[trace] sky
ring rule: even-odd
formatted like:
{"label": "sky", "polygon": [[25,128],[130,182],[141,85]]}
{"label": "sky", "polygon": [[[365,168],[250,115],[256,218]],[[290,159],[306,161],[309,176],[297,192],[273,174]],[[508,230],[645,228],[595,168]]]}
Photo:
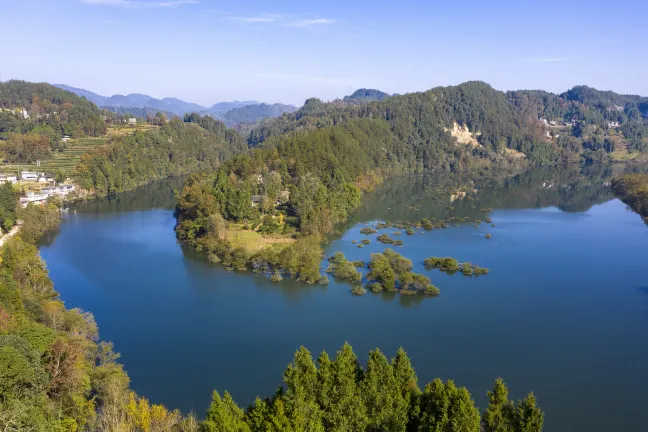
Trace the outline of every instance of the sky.
{"label": "sky", "polygon": [[391,93],[405,93],[481,79],[499,90],[542,89],[558,93],[580,84],[625,93],[648,95],[648,24],[648,2],[642,0],[590,1],[470,0],[435,1],[331,0],[274,0],[0,0],[0,27],[3,38],[0,53],[0,78],[67,84],[104,95],[142,93],[158,98],[174,97],[208,106],[219,101],[254,100],[301,105],[308,96],[332,101],[361,88],[376,88]]}

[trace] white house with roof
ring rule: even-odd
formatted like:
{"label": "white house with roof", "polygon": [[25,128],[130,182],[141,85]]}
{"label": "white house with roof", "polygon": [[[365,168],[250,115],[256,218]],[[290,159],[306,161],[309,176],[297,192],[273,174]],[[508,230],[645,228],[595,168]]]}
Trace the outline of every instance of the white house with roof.
{"label": "white house with roof", "polygon": [[17,176],[10,174],[0,174],[0,184],[3,184],[9,182],[9,183],[13,183],[17,182]]}
{"label": "white house with roof", "polygon": [[134,126],[138,125],[137,124],[137,119],[135,118],[130,118],[127,120],[129,125]]}
{"label": "white house with roof", "polygon": [[46,194],[41,192],[40,193],[32,192],[27,192],[25,197],[20,197],[20,204],[24,207],[31,203],[36,204],[41,204],[45,202],[50,196]]}
{"label": "white house with roof", "polygon": [[42,173],[27,171],[21,171],[21,178],[22,180],[33,181],[38,181],[39,177],[43,175]]}
{"label": "white house with roof", "polygon": [[63,184],[61,185],[48,187],[41,189],[40,193],[50,196],[65,196],[72,192],[76,191],[76,186],[73,184]]}

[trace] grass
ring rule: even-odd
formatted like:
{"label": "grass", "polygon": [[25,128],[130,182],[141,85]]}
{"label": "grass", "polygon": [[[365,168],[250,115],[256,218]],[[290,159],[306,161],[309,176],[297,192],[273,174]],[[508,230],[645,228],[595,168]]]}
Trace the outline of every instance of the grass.
{"label": "grass", "polygon": [[242,247],[250,253],[254,253],[275,245],[282,247],[295,242],[294,238],[284,235],[268,236],[264,236],[255,231],[242,229],[240,224],[231,224],[227,234],[228,240],[236,247]]}

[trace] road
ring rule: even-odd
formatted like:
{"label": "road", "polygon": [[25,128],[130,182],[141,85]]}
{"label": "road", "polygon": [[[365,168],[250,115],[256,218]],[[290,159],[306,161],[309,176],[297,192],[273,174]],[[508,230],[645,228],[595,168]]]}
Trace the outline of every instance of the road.
{"label": "road", "polygon": [[15,226],[6,234],[1,237],[0,238],[0,247],[1,247],[10,239],[18,233],[22,225],[22,221],[17,221]]}

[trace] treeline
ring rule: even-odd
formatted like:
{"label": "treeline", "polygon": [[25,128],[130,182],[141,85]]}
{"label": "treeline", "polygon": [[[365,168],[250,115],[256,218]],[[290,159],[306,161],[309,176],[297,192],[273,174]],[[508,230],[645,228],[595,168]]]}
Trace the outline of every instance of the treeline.
{"label": "treeline", "polygon": [[411,431],[496,432],[541,432],[545,416],[532,393],[516,403],[508,399],[508,389],[501,379],[496,380],[492,390],[488,392],[489,404],[481,415],[466,387],[457,387],[451,379],[446,382],[436,379],[420,390],[416,374],[406,353],[401,348],[390,362],[378,349],[370,352],[366,367],[362,367],[350,345],[346,343],[332,360],[325,351],[318,357],[316,366],[309,351],[303,347],[298,350],[283,374],[284,385],[279,387],[275,395],[265,399],[258,398],[245,411],[236,405],[229,393],[225,392],[223,398],[215,391],[202,428],[207,432],[276,432],[319,431],[323,432],[374,431],[402,432]]}
{"label": "treeline", "polygon": [[615,194],[634,211],[642,217],[647,224],[648,222],[648,174],[626,174],[612,181],[612,188]]}
{"label": "treeline", "polygon": [[92,103],[71,93],[44,83],[32,83],[21,81],[10,81],[0,84],[0,148],[8,162],[30,163],[40,159],[48,159],[52,157],[52,152],[64,150],[66,144],[60,139],[66,135],[76,138],[86,136],[99,136],[106,133],[106,126],[100,110]]}
{"label": "treeline", "polygon": [[80,187],[102,194],[110,194],[128,190],[151,181],[198,171],[214,169],[231,156],[246,149],[245,143],[231,131],[224,128],[219,129],[215,127],[208,130],[175,118],[156,129],[148,131],[136,131],[133,135],[113,138],[109,145],[97,148],[83,155],[79,164],[76,168],[75,177]]}
{"label": "treeline", "polygon": [[[450,132],[456,124],[462,127],[467,127],[481,147],[473,150],[479,157],[498,160],[506,155],[506,149],[522,152],[535,164],[550,164],[579,161],[598,161],[607,159],[606,154],[625,146],[631,151],[644,151],[648,146],[648,124],[645,117],[648,112],[648,97],[618,95],[611,92],[602,92],[581,85],[561,95],[540,91],[499,92],[483,82],[468,82],[457,86],[435,88],[425,92],[397,95],[381,101],[371,101],[361,104],[338,101],[324,103],[317,99],[309,99],[300,110],[279,119],[266,120],[248,135],[250,145],[258,145],[269,137],[296,130],[343,124],[351,118],[359,117],[386,120],[400,146],[414,148],[417,161],[430,167],[430,159],[452,149],[457,143]],[[551,132],[549,127],[541,122],[541,118],[551,121],[574,123],[574,127],[566,127],[559,133]],[[620,127],[609,128],[609,122],[618,122]]]}

